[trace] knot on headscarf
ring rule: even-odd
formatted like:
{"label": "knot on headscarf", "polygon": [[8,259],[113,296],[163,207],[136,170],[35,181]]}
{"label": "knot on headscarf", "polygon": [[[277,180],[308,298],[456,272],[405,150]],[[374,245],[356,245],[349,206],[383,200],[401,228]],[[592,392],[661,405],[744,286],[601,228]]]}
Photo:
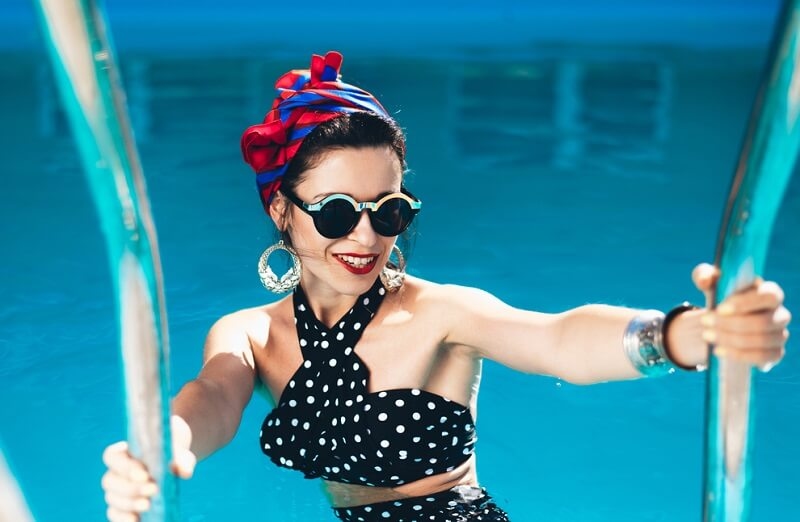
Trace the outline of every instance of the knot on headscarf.
{"label": "knot on headscarf", "polygon": [[256,179],[261,199],[266,211],[272,198],[279,188],[284,174],[304,139],[319,124],[346,113],[366,111],[390,118],[387,112],[373,95],[355,86],[341,81],[339,76],[343,57],[339,52],[331,51],[324,56],[312,55],[311,66],[309,70],[293,70],[281,76],[275,84],[277,95],[262,123],[248,127],[241,137],[241,148],[244,159],[257,174]]}

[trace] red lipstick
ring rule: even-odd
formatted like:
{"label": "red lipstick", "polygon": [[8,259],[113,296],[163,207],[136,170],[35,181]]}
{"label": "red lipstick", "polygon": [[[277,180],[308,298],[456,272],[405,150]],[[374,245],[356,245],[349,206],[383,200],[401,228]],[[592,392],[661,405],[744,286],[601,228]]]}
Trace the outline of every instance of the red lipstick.
{"label": "red lipstick", "polygon": [[341,254],[335,254],[334,257],[346,270],[353,274],[362,275],[370,273],[374,268],[379,257],[375,254],[365,254],[343,253]]}

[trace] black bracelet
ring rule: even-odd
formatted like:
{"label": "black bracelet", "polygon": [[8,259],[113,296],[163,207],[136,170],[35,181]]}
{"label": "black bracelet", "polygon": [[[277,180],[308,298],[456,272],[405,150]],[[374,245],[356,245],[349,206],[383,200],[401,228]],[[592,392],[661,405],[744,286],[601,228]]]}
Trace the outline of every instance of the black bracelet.
{"label": "black bracelet", "polygon": [[673,356],[668,343],[668,329],[672,321],[681,314],[685,312],[698,309],[699,307],[688,302],[684,302],[669,311],[664,318],[662,326],[662,341],[665,355],[672,364],[681,369],[689,371],[700,371],[701,367],[699,366],[689,366],[678,363]]}

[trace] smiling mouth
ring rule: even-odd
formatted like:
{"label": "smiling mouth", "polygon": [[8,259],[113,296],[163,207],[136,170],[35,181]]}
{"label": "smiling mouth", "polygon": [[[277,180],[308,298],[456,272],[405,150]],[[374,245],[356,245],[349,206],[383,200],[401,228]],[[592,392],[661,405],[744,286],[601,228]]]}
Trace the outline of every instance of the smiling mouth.
{"label": "smiling mouth", "polygon": [[338,260],[351,267],[358,269],[362,269],[374,264],[378,256],[356,257],[348,255],[334,255]]}

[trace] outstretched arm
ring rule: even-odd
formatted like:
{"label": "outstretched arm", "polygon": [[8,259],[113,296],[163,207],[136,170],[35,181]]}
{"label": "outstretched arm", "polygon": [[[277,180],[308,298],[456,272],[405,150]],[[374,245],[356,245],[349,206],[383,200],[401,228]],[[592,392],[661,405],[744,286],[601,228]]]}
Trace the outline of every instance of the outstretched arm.
{"label": "outstretched arm", "polygon": [[632,379],[641,376],[625,355],[622,345],[623,332],[630,321],[637,314],[637,310],[603,305],[586,305],[558,314],[546,314],[517,309],[480,290],[468,288],[452,287],[446,290],[454,300],[452,328],[445,342],[470,347],[477,356],[493,360],[507,366],[527,373],[549,375],[577,384],[589,384],[602,381]]}
{"label": "outstretched arm", "polygon": [[[544,314],[517,309],[480,290],[450,286],[444,290],[452,312],[449,316],[449,332],[445,342],[470,347],[477,356],[488,358],[524,372],[551,375],[576,384],[588,384],[607,381],[631,379],[641,376],[626,356],[622,344],[624,333],[630,321],[642,311],[628,308],[600,305],[586,305],[558,314]],[[675,361],[685,366],[705,364],[707,360],[706,342],[714,342],[720,354],[745,360],[760,366],[771,366],[781,359],[788,334],[786,328],[790,318],[789,312],[783,307],[783,292],[775,283],[760,282],[755,287],[729,298],[714,312],[699,310],[684,312],[673,321],[667,333],[667,341]],[[701,265],[694,273],[695,282],[700,290],[709,290],[713,277],[707,265]]]}

